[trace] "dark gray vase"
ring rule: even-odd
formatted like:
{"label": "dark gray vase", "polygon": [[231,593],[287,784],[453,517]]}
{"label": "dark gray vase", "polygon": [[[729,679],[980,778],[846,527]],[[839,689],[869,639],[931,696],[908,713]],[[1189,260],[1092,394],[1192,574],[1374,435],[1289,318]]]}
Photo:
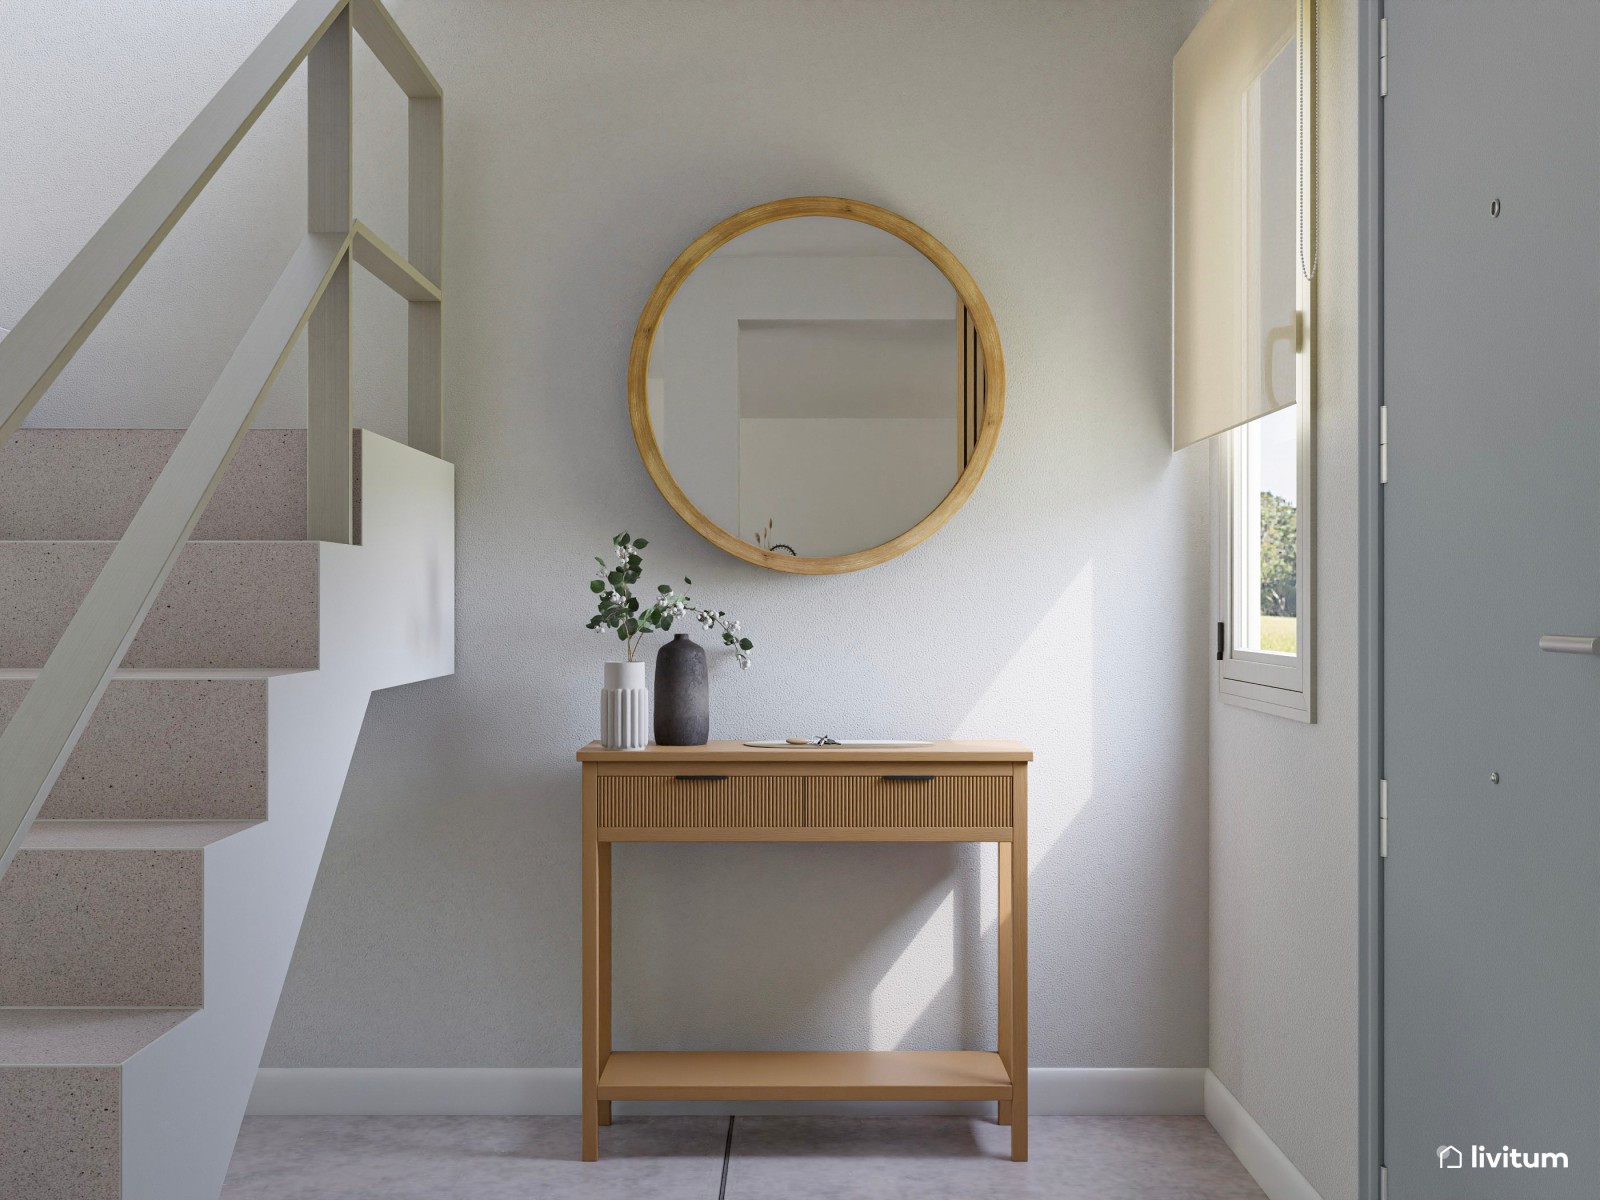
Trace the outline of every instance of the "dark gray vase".
{"label": "dark gray vase", "polygon": [[706,655],[704,649],[686,634],[678,634],[657,652],[655,680],[655,740],[659,745],[680,746],[702,745],[707,742],[709,733],[709,698]]}

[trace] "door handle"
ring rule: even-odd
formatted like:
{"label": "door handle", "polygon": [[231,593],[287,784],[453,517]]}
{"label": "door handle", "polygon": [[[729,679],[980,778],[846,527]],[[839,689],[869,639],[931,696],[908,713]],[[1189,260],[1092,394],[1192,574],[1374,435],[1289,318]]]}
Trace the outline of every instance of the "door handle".
{"label": "door handle", "polygon": [[1539,640],[1539,650],[1548,652],[1593,655],[1600,655],[1600,637],[1586,637],[1562,635],[1542,635]]}
{"label": "door handle", "polygon": [[935,775],[884,775],[880,777],[882,781],[889,782],[932,782],[936,777]]}

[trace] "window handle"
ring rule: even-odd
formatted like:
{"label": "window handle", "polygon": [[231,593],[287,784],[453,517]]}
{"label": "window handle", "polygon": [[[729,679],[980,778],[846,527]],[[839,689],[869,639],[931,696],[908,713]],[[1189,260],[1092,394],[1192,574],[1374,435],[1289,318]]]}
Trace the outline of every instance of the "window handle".
{"label": "window handle", "polygon": [[1287,342],[1296,354],[1301,347],[1301,320],[1298,311],[1292,324],[1275,327],[1267,331],[1262,341],[1263,351],[1262,386],[1270,411],[1276,411],[1295,401],[1279,402],[1274,390],[1273,367],[1273,346],[1280,341]]}
{"label": "window handle", "polygon": [[1568,653],[1590,655],[1600,655],[1600,637],[1586,637],[1562,635],[1542,635],[1539,640],[1540,651],[1559,653]]}

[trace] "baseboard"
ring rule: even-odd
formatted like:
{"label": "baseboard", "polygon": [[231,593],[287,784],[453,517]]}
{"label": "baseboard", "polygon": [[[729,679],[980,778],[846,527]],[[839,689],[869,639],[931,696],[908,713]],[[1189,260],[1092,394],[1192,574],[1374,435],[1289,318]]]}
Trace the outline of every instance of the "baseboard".
{"label": "baseboard", "polygon": [[1204,1108],[1204,1068],[1035,1068],[1029,1071],[1030,1110],[1037,1115],[1141,1115],[1178,1116],[1202,1115]]}
{"label": "baseboard", "polygon": [[[577,1115],[580,1107],[580,1078],[577,1068],[262,1068],[258,1072],[248,1109],[249,1115]],[[1034,1068],[1029,1073],[1031,1109],[1037,1115],[1201,1115],[1206,1109],[1206,1072],[1204,1068]],[[880,1111],[887,1114],[988,1112],[988,1106],[951,1104],[686,1104],[618,1105],[618,1114],[634,1111],[661,1113],[845,1113],[858,1115]]]}
{"label": "baseboard", "polygon": [[1204,1114],[1270,1200],[1322,1200],[1319,1194],[1219,1079],[1209,1069],[1204,1072]]}

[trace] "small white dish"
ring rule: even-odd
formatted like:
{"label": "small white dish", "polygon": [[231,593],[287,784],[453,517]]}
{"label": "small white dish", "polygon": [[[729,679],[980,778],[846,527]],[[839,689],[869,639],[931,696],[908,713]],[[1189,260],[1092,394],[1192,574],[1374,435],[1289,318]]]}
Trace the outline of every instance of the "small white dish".
{"label": "small white dish", "polygon": [[916,741],[873,739],[846,739],[819,746],[813,743],[797,745],[786,740],[746,741],[743,745],[754,748],[798,749],[861,748],[912,748],[932,745],[932,741]]}

